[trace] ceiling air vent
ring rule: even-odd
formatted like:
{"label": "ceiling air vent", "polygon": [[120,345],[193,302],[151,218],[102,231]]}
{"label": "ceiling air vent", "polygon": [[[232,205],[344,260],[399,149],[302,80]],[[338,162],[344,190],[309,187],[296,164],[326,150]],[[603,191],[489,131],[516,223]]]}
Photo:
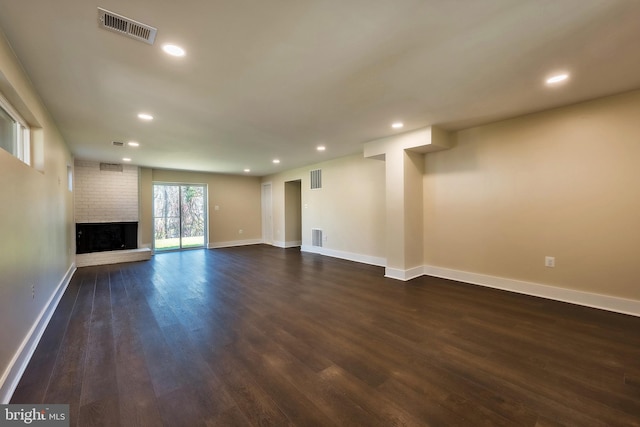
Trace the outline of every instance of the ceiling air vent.
{"label": "ceiling air vent", "polygon": [[112,141],[112,144],[117,147],[123,147],[124,145],[124,143],[119,141]]}
{"label": "ceiling air vent", "polygon": [[152,45],[155,40],[157,29],[148,25],[136,21],[101,8],[98,8],[98,16],[99,26],[103,28],[129,37]]}

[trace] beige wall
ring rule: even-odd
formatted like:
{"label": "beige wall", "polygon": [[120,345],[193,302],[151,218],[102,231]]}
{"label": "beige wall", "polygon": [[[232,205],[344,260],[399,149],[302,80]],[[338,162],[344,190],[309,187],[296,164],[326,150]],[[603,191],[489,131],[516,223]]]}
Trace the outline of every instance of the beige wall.
{"label": "beige wall", "polygon": [[140,191],[141,213],[140,226],[141,244],[151,246],[153,237],[152,210],[152,182],[207,184],[208,189],[208,212],[209,218],[208,229],[210,246],[240,241],[261,239],[261,193],[260,178],[218,174],[141,168]]}
{"label": "beige wall", "polygon": [[[72,265],[75,253],[72,195],[67,186],[67,166],[73,166],[73,160],[66,145],[12,52],[1,32],[0,35],[0,90],[31,126],[41,127],[37,141],[37,169],[26,165],[5,151],[0,150],[0,251],[0,399],[5,399],[16,365],[11,360],[17,355],[23,343]],[[32,286],[35,290],[35,297],[32,296]]]}
{"label": "beige wall", "polygon": [[[456,134],[456,148],[426,155],[424,183],[424,238],[425,264],[441,267],[632,299],[640,300],[640,267],[640,91],[628,93],[466,130]],[[544,256],[556,256],[556,268],[544,268]]]}
{"label": "beige wall", "polygon": [[[304,167],[263,178],[263,182],[272,182],[274,239],[277,243],[284,244],[285,216],[285,207],[284,194],[286,181],[302,180],[302,246],[311,246],[311,228],[321,228],[326,238],[324,245],[325,249],[381,258],[385,256],[385,173],[384,162],[362,158],[362,153]],[[309,172],[314,169],[322,169],[322,189],[310,190]]]}

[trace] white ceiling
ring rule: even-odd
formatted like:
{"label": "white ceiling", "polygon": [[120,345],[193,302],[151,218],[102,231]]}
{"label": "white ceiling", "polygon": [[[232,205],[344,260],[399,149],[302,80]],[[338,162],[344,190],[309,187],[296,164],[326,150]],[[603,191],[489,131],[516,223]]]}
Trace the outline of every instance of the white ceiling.
{"label": "white ceiling", "polygon": [[[363,142],[432,124],[457,129],[633,89],[640,88],[640,0],[203,0],[160,1],[147,0],[0,0],[0,25],[76,157],[116,163],[126,156],[141,166],[242,174],[247,166],[253,175],[263,175],[361,151]],[[158,28],[157,40],[153,46],[98,28],[98,6]],[[573,75],[567,84],[553,89],[544,86],[543,78],[561,69]],[[166,42],[181,44],[188,52],[184,58],[169,57],[159,48]],[[113,141],[140,141],[138,149],[113,147]],[[135,115],[143,110],[156,116],[152,123],[142,123]],[[399,119],[406,124],[402,131],[393,130],[389,125]],[[314,150],[319,143],[328,146],[323,154]],[[273,158],[281,159],[280,165],[271,164]]]}

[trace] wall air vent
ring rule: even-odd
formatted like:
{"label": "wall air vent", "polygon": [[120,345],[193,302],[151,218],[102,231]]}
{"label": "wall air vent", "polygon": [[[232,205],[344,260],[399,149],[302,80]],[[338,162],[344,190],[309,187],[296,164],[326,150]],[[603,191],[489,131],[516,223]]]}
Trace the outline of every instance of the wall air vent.
{"label": "wall air vent", "polygon": [[321,229],[311,229],[312,235],[312,246],[317,247],[322,247],[323,245],[323,230]]}
{"label": "wall air vent", "polygon": [[100,163],[100,171],[117,172],[123,172],[123,165],[121,164],[107,163]]}
{"label": "wall air vent", "polygon": [[101,8],[98,8],[98,18],[99,26],[103,28],[152,45],[155,40],[157,29],[148,25],[136,21]]}
{"label": "wall air vent", "polygon": [[113,146],[120,147],[124,147],[124,143],[119,141],[114,141],[112,142]]}
{"label": "wall air vent", "polygon": [[321,168],[316,170],[311,170],[310,173],[310,188],[313,189],[321,189],[322,187],[322,172]]}

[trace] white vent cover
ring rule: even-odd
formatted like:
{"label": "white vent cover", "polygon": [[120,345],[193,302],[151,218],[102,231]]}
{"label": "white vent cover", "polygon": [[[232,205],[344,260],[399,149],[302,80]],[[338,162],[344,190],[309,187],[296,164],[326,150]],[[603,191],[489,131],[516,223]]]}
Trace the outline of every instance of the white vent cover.
{"label": "white vent cover", "polygon": [[312,235],[312,246],[318,247],[322,247],[323,237],[323,231],[320,229],[311,229]]}
{"label": "white vent cover", "polygon": [[136,21],[101,8],[98,8],[98,18],[99,26],[107,30],[115,32],[152,45],[155,40],[157,29],[148,25]]}
{"label": "white vent cover", "polygon": [[310,188],[313,189],[321,189],[322,187],[322,172],[321,168],[316,170],[311,170],[310,173]]}

